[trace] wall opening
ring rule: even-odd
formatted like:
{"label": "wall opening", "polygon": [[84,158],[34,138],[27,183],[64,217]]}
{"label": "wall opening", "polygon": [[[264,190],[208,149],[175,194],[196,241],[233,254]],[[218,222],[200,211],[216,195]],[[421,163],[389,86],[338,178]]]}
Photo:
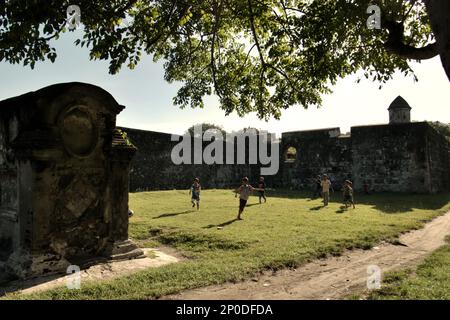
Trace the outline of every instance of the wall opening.
{"label": "wall opening", "polygon": [[285,155],[285,163],[291,163],[296,161],[297,157],[297,149],[294,147],[289,147],[286,152]]}

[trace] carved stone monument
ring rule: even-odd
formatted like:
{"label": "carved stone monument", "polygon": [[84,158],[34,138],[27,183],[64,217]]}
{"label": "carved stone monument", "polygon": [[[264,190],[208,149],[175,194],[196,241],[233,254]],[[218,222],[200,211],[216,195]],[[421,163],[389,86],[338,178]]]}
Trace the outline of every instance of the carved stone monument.
{"label": "carved stone monument", "polygon": [[51,86],[0,102],[0,272],[14,275],[22,278],[49,273],[65,271],[69,265],[85,266],[102,260],[135,258],[144,255],[128,238],[128,202],[129,166],[136,149],[116,127],[116,117],[123,109],[108,92],[96,86],[80,83],[66,83]]}

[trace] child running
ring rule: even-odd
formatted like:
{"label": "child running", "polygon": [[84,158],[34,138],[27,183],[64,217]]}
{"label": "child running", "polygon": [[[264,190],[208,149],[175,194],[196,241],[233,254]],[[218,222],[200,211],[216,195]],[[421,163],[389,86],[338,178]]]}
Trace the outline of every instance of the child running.
{"label": "child running", "polygon": [[189,192],[190,196],[191,194],[191,199],[192,207],[195,207],[197,204],[197,210],[199,210],[200,195],[201,187],[200,182],[198,178],[195,178]]}
{"label": "child running", "polygon": [[262,191],[265,189],[254,188],[250,185],[249,184],[249,179],[245,176],[242,180],[241,186],[235,191],[235,198],[239,192],[240,197],[239,211],[238,212],[237,220],[242,220],[241,215],[244,210],[251,192],[256,191]]}
{"label": "child running", "polygon": [[262,190],[258,191],[259,201],[260,205],[262,203],[262,199],[264,199],[264,203],[268,202],[265,196],[265,192],[266,186],[264,179],[264,177],[260,177],[260,179],[258,183],[258,188]]}
{"label": "child running", "polygon": [[347,209],[350,204],[354,206],[352,207],[355,208],[355,206],[353,198],[353,193],[352,182],[348,180],[347,179],[344,183],[343,189],[344,203],[344,204]]}

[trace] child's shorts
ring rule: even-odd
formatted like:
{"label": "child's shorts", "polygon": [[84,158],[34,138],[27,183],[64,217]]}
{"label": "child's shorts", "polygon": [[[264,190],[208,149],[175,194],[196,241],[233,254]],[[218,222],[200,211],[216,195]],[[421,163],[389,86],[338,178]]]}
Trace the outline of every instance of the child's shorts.
{"label": "child's shorts", "polygon": [[345,195],[344,198],[344,202],[348,201],[353,202],[353,196],[351,195]]}
{"label": "child's shorts", "polygon": [[247,200],[241,199],[240,198],[240,203],[239,208],[240,210],[244,210],[245,207],[247,203]]}
{"label": "child's shorts", "polygon": [[199,202],[200,200],[200,195],[198,194],[192,194],[192,201],[196,201]]}

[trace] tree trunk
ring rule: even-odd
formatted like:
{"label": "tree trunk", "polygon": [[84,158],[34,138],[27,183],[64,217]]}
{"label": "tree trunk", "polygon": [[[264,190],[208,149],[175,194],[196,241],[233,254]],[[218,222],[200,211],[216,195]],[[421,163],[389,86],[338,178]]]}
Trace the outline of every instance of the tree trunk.
{"label": "tree trunk", "polygon": [[427,10],[428,15],[430,19],[432,29],[435,36],[438,48],[437,48],[441,58],[443,66],[450,81],[450,0],[424,0]]}

